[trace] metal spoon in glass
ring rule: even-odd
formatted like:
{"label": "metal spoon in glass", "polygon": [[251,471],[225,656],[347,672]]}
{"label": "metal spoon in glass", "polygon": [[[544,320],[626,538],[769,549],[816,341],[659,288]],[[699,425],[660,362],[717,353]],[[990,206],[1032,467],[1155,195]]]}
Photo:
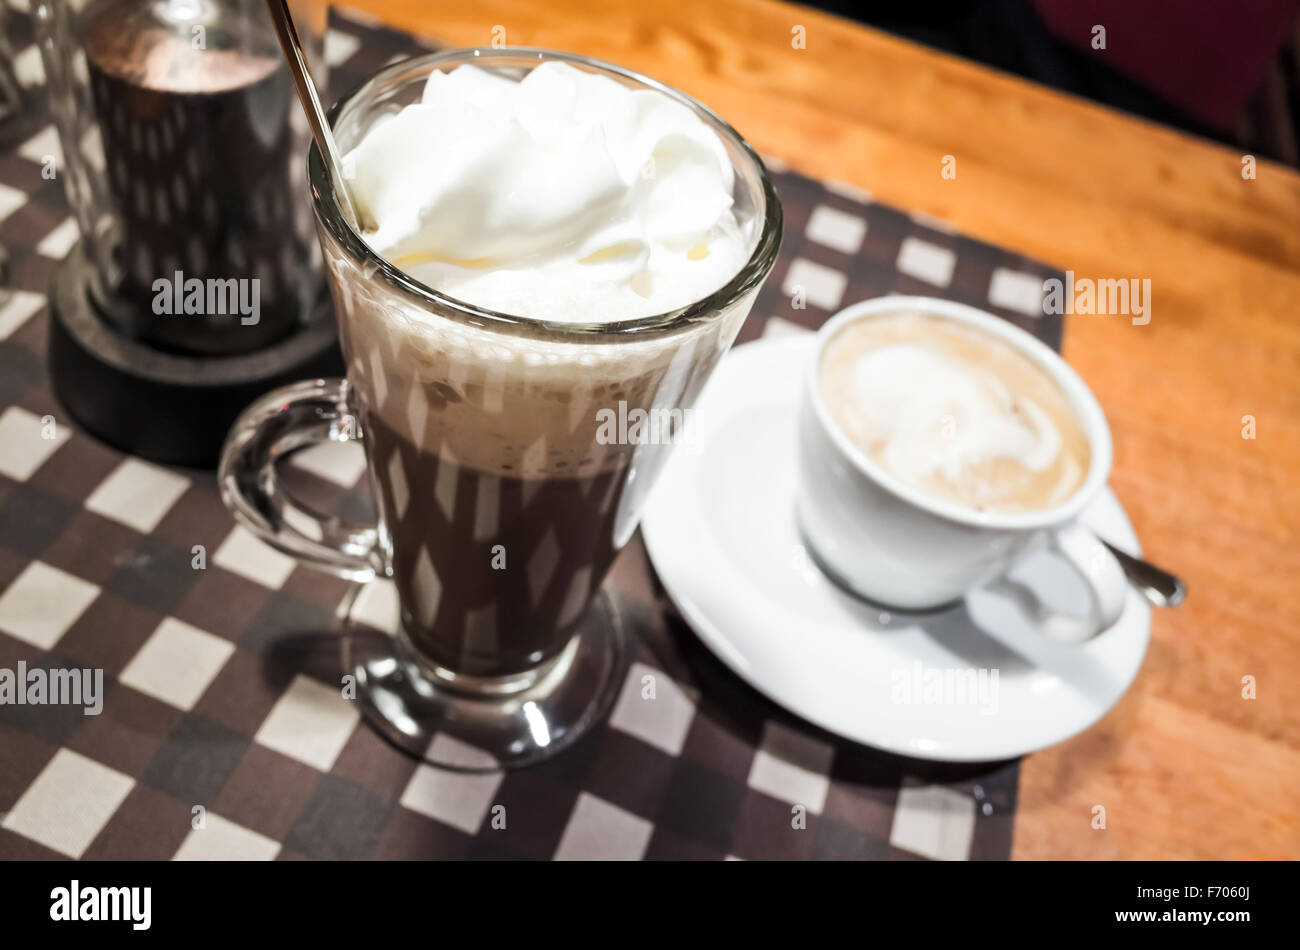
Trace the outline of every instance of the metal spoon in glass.
{"label": "metal spoon in glass", "polygon": [[291,16],[286,0],[267,0],[267,5],[282,49],[293,77],[299,98],[317,146],[325,161],[333,187],[339,198],[339,205],[349,225],[360,233],[359,216],[345,178],[341,159],[308,67],[299,37]]}

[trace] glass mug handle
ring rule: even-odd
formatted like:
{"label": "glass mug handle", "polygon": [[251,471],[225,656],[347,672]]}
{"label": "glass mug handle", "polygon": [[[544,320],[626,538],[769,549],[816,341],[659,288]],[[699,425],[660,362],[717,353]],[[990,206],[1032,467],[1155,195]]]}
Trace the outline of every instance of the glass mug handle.
{"label": "glass mug handle", "polygon": [[349,385],[345,378],[307,380],[270,391],[248,406],[236,420],[223,446],[217,474],[222,501],[238,522],[267,544],[310,565],[353,581],[367,581],[387,571],[379,546],[377,526],[349,523],[334,517],[326,517],[296,502],[280,483],[275,468],[276,462],[300,447],[328,442],[361,442],[361,426],[348,401]]}

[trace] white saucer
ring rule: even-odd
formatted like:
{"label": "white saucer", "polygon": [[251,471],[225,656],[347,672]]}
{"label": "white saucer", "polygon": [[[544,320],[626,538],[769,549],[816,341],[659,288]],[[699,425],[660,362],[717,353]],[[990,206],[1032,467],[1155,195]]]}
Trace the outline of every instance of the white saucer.
{"label": "white saucer", "polygon": [[[1149,640],[1150,608],[1134,590],[1115,626],[1080,647],[1057,644],[1034,631],[1013,597],[987,589],[973,592],[960,607],[924,617],[885,614],[833,585],[808,558],[794,518],[797,399],[800,379],[814,342],[810,334],[767,339],[737,347],[724,359],[699,401],[688,441],[674,453],[648,503],[642,522],[647,550],[671,599],[705,644],[735,672],[768,697],[811,722],[851,740],[899,754],[944,761],[987,761],[1015,757],[1061,742],[1091,726],[1121,697],[1137,674]],[[1072,571],[1049,554],[1028,557],[1011,575],[1054,608],[1082,614],[1088,595]],[[1112,544],[1135,555],[1140,552],[1135,533],[1116,497],[1107,489],[1081,519]],[[986,670],[983,692],[957,691],[981,669]]]}

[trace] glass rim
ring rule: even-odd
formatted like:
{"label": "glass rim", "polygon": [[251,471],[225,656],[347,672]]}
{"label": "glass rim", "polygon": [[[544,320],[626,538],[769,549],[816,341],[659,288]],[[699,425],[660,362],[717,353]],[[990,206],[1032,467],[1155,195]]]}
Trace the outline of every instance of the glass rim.
{"label": "glass rim", "polygon": [[771,270],[781,244],[783,212],[769,172],[754,148],[729,124],[707,106],[683,92],[643,74],[584,55],[533,47],[476,47],[433,52],[405,59],[387,66],[343,95],[328,111],[328,120],[333,128],[349,104],[364,97],[402,72],[459,61],[510,60],[553,60],[594,68],[655,90],[688,107],[752,163],[758,175],[764,200],[762,229],[748,260],[731,278],[713,292],[680,308],[648,316],[608,322],[568,322],[503,313],[470,303],[430,287],[405,272],[374,251],[344,217],[314,140],[308,152],[307,173],[316,217],[352,261],[419,305],[437,304],[441,315],[475,326],[516,335],[531,335],[558,342],[591,342],[634,334],[639,337],[664,335],[714,318],[727,310],[759,286]]}

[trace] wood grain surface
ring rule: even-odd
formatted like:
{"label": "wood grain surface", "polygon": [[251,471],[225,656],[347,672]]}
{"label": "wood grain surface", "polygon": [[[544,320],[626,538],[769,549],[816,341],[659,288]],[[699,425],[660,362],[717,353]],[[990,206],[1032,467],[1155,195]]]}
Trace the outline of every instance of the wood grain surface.
{"label": "wood grain surface", "polygon": [[[1150,558],[1184,575],[1192,593],[1182,609],[1155,613],[1151,648],[1134,687],[1110,714],[1085,734],[1024,760],[1014,844],[1015,858],[1300,857],[1300,564],[1300,174],[1261,160],[1254,180],[1243,179],[1241,154],[805,8],[763,0],[616,2],[609,0],[351,0],[351,5],[402,29],[457,46],[485,45],[504,28],[505,43],[579,51],[649,73],[701,99],[733,123],[757,148],[808,175],[851,183],[892,205],[945,218],[966,233],[1093,278],[1150,278],[1152,320],[1143,327],[1117,316],[1075,316],[1068,319],[1064,354],[1091,385],[1109,416],[1115,439],[1114,489],[1126,507]],[[955,157],[956,178],[940,177],[944,155]],[[1091,827],[1096,804],[1106,807],[1106,829]],[[1243,699],[1243,676],[1257,681],[1257,698]],[[793,48],[795,28],[802,26],[806,49]],[[1255,439],[1242,438],[1247,416],[1254,419]]]}

